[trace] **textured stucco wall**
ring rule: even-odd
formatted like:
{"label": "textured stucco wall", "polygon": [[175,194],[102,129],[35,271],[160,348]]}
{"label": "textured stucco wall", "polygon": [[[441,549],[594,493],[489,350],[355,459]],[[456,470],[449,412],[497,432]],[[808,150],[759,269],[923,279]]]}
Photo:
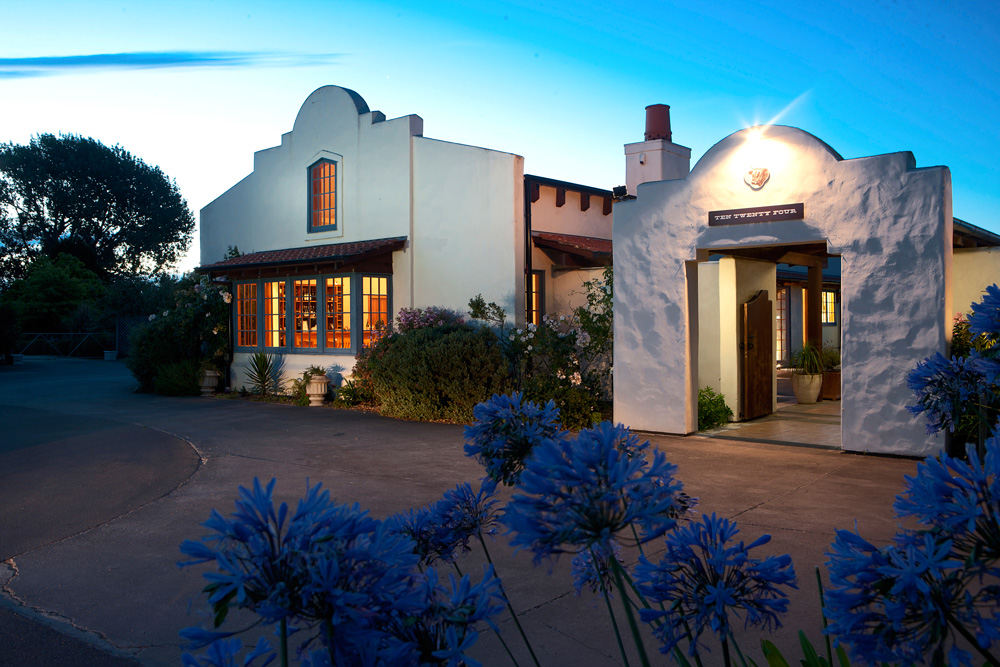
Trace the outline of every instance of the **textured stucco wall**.
{"label": "textured stucco wall", "polygon": [[955,248],[953,259],[953,306],[955,311],[966,313],[971,312],[971,304],[980,302],[986,287],[1000,282],[1000,248],[996,247],[986,248]]}
{"label": "textured stucco wall", "polygon": [[[843,398],[842,403],[842,447],[851,450],[924,455],[940,449],[940,441],[926,434],[923,424],[904,410],[912,398],[905,385],[905,373],[927,355],[944,350],[951,312],[951,173],[944,167],[916,169],[912,154],[900,153],[843,161],[824,142],[796,128],[769,126],[762,144],[749,142],[753,130],[739,131],[710,148],[686,179],[639,185],[637,199],[618,203],[615,212],[615,418],[637,429],[677,433],[693,432],[691,403],[697,398],[684,388],[697,362],[689,340],[689,273],[685,263],[696,259],[698,250],[826,241],[828,253],[842,255]],[[708,227],[708,211],[804,202],[805,220]],[[743,175],[751,165],[769,168],[771,180],[757,192],[744,184]]]}

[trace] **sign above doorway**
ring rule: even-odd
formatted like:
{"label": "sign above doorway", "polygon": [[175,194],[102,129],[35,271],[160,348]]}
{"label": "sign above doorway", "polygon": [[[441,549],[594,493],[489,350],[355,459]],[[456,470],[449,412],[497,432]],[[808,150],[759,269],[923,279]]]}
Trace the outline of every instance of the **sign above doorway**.
{"label": "sign above doorway", "polygon": [[804,203],[794,203],[771,206],[714,211],[708,213],[708,226],[719,226],[778,221],[787,220],[800,220],[804,218]]}

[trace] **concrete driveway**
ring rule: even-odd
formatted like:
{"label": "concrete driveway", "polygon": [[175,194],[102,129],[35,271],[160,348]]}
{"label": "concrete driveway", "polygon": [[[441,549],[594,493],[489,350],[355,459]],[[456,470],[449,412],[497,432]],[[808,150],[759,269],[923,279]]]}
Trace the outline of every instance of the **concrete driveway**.
{"label": "concrete driveway", "polygon": [[[214,508],[229,513],[238,486],[277,477],[279,498],[294,503],[309,482],[322,482],[340,502],[357,501],[378,517],[431,502],[458,482],[479,480],[482,468],[462,454],[462,426],[404,422],[355,411],[303,408],[220,399],[168,398],[133,393],[135,383],[121,362],[27,358],[22,366],[0,366],[0,638],[0,665],[179,665],[179,629],[201,621],[201,572],[177,567],[180,542],[204,534],[200,525]],[[657,436],[649,438],[676,464],[687,491],[701,500],[698,509],[736,519],[747,542],[766,532],[774,536],[767,553],[791,553],[800,581],[785,628],[771,638],[791,654],[800,628],[819,641],[821,622],[813,573],[838,528],[857,527],[874,542],[885,542],[898,530],[890,508],[906,474],[914,474],[916,461],[747,442]],[[512,552],[500,538],[491,549],[500,575],[544,666],[621,664],[607,615],[599,598],[574,596],[567,557],[552,567],[532,567],[529,554]],[[493,635],[484,633],[474,653],[487,665],[510,664]],[[523,665],[528,663],[508,620],[500,625]],[[482,554],[475,552],[460,562],[464,572],[479,572]],[[740,645],[759,658],[757,634],[742,636]],[[649,643],[656,663],[669,664]],[[704,664],[722,663],[718,650]]]}

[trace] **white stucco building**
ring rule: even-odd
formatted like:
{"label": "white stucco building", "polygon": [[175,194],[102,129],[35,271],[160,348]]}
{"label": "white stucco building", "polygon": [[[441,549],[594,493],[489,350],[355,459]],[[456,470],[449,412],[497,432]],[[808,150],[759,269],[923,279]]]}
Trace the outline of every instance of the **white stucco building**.
{"label": "white stucco building", "polygon": [[[933,352],[947,353],[955,310],[966,311],[985,286],[999,279],[995,247],[1000,237],[953,218],[950,174],[947,167],[918,168],[910,152],[845,160],[819,138],[793,127],[769,126],[741,130],[717,143],[689,170],[689,150],[670,142],[668,118],[666,135],[655,132],[663,120],[647,116],[646,141],[626,146],[630,198],[614,206],[615,319],[614,388],[616,419],[637,429],[684,434],[697,430],[697,389],[706,385],[724,393],[737,416],[752,402],[763,401],[768,412],[776,405],[775,367],[780,358],[779,328],[798,316],[799,328],[785,328],[785,345],[795,350],[806,339],[840,348],[842,356],[842,447],[847,450],[924,455],[940,449],[943,440],[926,434],[924,423],[904,410],[914,400],[905,383],[906,373]],[[761,325],[743,325],[748,301],[764,308]],[[789,265],[800,267],[801,284],[780,275]],[[827,312],[837,319],[837,327],[823,327]],[[836,276],[825,271],[838,264]]]}
{"label": "white stucco building", "polygon": [[[525,174],[522,156],[423,137],[423,120],[415,114],[392,119],[370,108],[357,92],[329,85],[312,92],[278,146],[255,152],[253,172],[201,210],[201,271],[233,285],[233,386],[240,386],[239,373],[247,356],[257,350],[284,354],[288,374],[314,364],[350,372],[357,352],[403,307],[445,307],[462,311],[476,294],[502,305],[515,321],[569,311],[582,300],[581,285],[611,259],[612,192]],[[235,246],[245,254],[227,259],[228,247]]]}

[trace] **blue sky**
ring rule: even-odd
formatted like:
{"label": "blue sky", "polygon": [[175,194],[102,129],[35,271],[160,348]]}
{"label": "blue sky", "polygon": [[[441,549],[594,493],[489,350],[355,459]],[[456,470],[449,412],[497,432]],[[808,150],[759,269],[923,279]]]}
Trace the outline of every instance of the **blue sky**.
{"label": "blue sky", "polygon": [[[174,178],[195,212],[252,170],[252,152],[278,144],[308,93],[327,83],[352,88],[390,118],[413,113],[423,116],[425,136],[523,154],[526,172],[606,188],[624,183],[623,144],[642,140],[646,104],[670,104],[675,142],[691,148],[693,161],[726,135],[747,126],[772,121],[813,132],[847,158],[910,150],[919,166],[946,165],[952,169],[955,216],[1000,234],[1000,2],[873,1],[832,3],[764,2],[418,2],[103,2],[69,3],[44,0],[4,7],[5,32],[0,51],[0,142],[26,143],[33,134],[70,132],[121,145]],[[197,245],[184,268],[197,264]]]}

